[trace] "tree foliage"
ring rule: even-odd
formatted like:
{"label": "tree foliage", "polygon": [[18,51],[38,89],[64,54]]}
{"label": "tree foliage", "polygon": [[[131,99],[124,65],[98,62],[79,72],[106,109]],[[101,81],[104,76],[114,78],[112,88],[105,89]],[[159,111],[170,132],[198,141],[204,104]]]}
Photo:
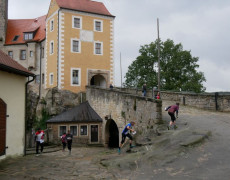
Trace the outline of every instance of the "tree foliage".
{"label": "tree foliage", "polygon": [[[199,59],[198,57],[192,57],[191,52],[189,51],[183,50],[183,46],[180,44],[176,44],[171,40],[169,39],[164,42],[160,41],[160,65],[161,69],[160,74],[161,79],[160,81],[161,89],[168,90],[173,90],[178,91],[180,90],[185,91],[202,92],[206,89],[202,83],[206,80],[204,76],[203,72],[198,72],[197,69],[199,66],[197,63]],[[140,55],[132,63],[128,68],[128,72],[126,74],[126,80],[124,84],[127,87],[135,87],[140,88],[145,82],[148,87],[157,87],[158,81],[158,71],[157,67],[158,57],[157,40],[148,45],[141,46],[139,51]]]}

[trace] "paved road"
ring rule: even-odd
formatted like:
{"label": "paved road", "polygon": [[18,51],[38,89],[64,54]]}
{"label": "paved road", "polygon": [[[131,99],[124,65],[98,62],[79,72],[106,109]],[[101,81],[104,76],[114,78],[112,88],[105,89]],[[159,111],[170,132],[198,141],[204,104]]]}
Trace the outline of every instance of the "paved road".
{"label": "paved road", "polygon": [[[130,154],[125,153],[118,155],[116,149],[112,150],[104,148],[73,148],[73,153],[69,156],[67,152],[64,153],[60,151],[41,155],[39,158],[31,155],[14,159],[8,159],[0,163],[0,179],[3,180],[14,179],[12,180],[31,179],[53,179],[57,180],[74,179],[109,179],[137,179],[146,180],[150,179],[161,180],[220,180],[230,180],[230,113],[209,112],[182,106],[180,109],[179,118],[177,122],[179,127],[176,131],[165,132],[165,136],[170,136],[170,133],[173,132],[171,139],[171,144],[174,137],[176,138],[181,129],[189,127],[195,131],[199,130],[212,131],[212,136],[202,144],[193,148],[189,148],[173,158],[167,156],[154,159],[151,165],[143,163],[139,165],[136,160],[132,163],[127,163],[130,159],[134,159],[138,156],[140,162],[142,157],[148,158],[143,150],[145,147],[140,147],[140,151],[136,153]],[[174,147],[166,146],[161,149],[155,148],[157,153],[170,152],[168,151],[177,152]],[[163,119],[169,121],[169,117],[166,112],[163,112]],[[146,148],[147,150],[154,146],[151,145]],[[109,166],[102,162],[110,162]],[[164,106],[170,102],[164,102]],[[165,138],[162,134],[161,138]],[[118,165],[116,161],[119,161]]]}
{"label": "paved road", "polygon": [[[195,148],[193,148],[184,155],[171,162],[166,165],[161,166],[157,166],[149,168],[142,169],[142,175],[135,176],[134,180],[135,179],[158,179],[163,180],[167,179],[174,180],[224,180],[230,180],[230,113],[215,112],[199,110],[195,108],[185,107],[181,106],[179,116],[178,123],[187,122],[190,127],[195,130],[199,129],[211,131],[212,135],[205,143]],[[167,113],[163,112],[163,119],[169,120]],[[169,104],[164,102],[164,105]]]}

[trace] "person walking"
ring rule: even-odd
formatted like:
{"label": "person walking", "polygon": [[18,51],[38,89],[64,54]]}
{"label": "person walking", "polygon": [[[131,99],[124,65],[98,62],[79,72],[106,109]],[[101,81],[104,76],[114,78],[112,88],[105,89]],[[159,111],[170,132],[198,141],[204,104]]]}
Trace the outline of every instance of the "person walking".
{"label": "person walking", "polygon": [[66,133],[62,133],[64,134],[61,136],[62,143],[63,145],[63,149],[62,152],[64,152],[66,147],[67,142]]}
{"label": "person walking", "polygon": [[[171,118],[171,120],[168,127],[168,130],[172,128],[175,129],[177,128],[176,124],[175,126],[176,120],[177,117],[178,119],[179,104],[180,103],[176,103],[176,105],[173,105],[166,108],[165,110],[169,112],[168,113]],[[176,113],[176,117],[175,116],[175,111]]]}
{"label": "person walking", "polygon": [[123,146],[125,142],[126,137],[128,137],[130,140],[130,148],[132,148],[135,146],[132,146],[132,142],[133,138],[131,134],[128,132],[132,131],[130,132],[135,132],[135,130],[131,128],[135,125],[135,122],[131,121],[133,122],[127,124],[122,132],[122,139],[120,145],[118,149],[118,152],[120,155],[121,149]]}
{"label": "person walking", "polygon": [[142,88],[142,92],[144,97],[145,97],[147,92],[147,87],[145,83]]}
{"label": "person walking", "polygon": [[70,132],[70,130],[68,130],[68,132],[66,136],[68,149],[69,151],[69,155],[71,155],[71,151],[72,143],[73,136]]}
{"label": "person walking", "polygon": [[38,130],[35,134],[36,148],[36,156],[39,156],[39,145],[41,148],[41,153],[42,155],[44,144],[44,137],[45,135],[43,130],[40,129],[42,128],[38,128]]}

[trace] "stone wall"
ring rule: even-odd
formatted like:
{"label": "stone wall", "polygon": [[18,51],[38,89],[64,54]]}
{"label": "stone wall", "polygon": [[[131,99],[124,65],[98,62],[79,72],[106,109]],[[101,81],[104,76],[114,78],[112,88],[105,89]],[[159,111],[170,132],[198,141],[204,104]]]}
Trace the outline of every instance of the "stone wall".
{"label": "stone wall", "polygon": [[[230,112],[230,92],[205,93],[201,93],[183,92],[162,91],[161,91],[161,99],[164,100],[179,102],[184,105],[186,105],[199,108],[208,110],[212,110],[226,112]],[[118,89],[128,93],[130,93],[138,95],[142,95],[141,89],[123,88],[116,88]],[[156,95],[158,91],[156,90],[154,91],[150,89],[148,90],[147,91],[147,97],[154,97],[154,95]]]}
{"label": "stone wall", "polygon": [[119,134],[121,137],[121,132],[126,124],[131,121],[133,121],[136,123],[135,128],[139,133],[143,133],[148,131],[149,129],[153,129],[155,125],[162,121],[162,100],[156,100],[151,98],[147,98],[135,95],[129,93],[114,89],[110,90],[111,89],[106,89],[90,86],[92,87],[87,87],[86,96],[90,104],[103,120],[103,125],[102,136],[104,143],[106,138],[105,133],[106,119],[108,118],[114,120],[119,130]]}
{"label": "stone wall", "polygon": [[80,103],[85,101],[85,93],[74,93],[70,91],[66,90],[58,90],[58,88],[51,88],[53,89],[49,89],[45,97],[39,101],[39,103],[37,107],[36,108],[36,112],[38,117],[41,117],[41,112],[43,108],[46,108],[49,113],[49,115],[54,116],[59,114],[80,104]]}
{"label": "stone wall", "polygon": [[167,100],[180,102],[181,104],[208,110],[214,110],[226,112],[230,112],[230,93],[220,93],[222,92],[216,93],[197,93],[177,92],[171,92],[163,91],[162,90],[161,95],[162,100]]}

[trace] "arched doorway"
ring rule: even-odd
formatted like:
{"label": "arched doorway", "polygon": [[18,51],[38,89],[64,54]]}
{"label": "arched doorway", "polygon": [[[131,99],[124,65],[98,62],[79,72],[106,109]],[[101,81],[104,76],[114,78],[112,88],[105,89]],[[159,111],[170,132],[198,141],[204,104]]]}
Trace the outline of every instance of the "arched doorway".
{"label": "arched doorway", "polygon": [[109,145],[107,146],[111,148],[115,148],[119,147],[119,131],[117,125],[114,120],[110,119],[108,120],[107,121],[105,131],[105,136],[106,144]]}
{"label": "arched doorway", "polygon": [[6,104],[0,97],[0,156],[5,155],[6,139]]}
{"label": "arched doorway", "polygon": [[101,75],[95,75],[91,78],[90,83],[90,85],[93,85],[102,87],[106,88],[106,79]]}

